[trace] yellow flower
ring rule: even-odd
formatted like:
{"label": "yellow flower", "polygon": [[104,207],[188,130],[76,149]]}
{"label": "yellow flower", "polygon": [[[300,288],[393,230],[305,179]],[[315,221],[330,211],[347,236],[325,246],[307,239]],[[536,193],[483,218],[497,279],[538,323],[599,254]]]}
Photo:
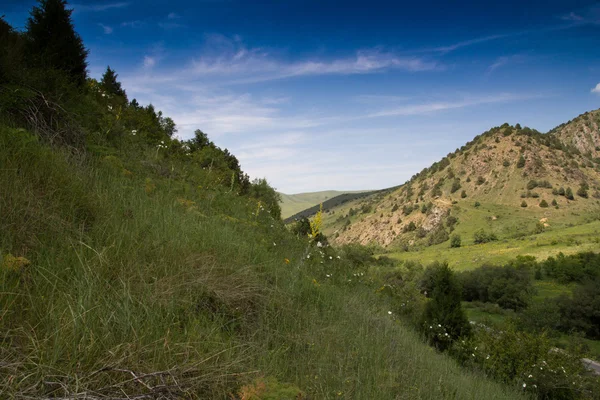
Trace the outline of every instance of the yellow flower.
{"label": "yellow flower", "polygon": [[31,263],[30,261],[24,257],[15,257],[10,253],[3,257],[2,268],[6,269],[6,270],[18,272],[22,270]]}
{"label": "yellow flower", "polygon": [[319,286],[321,285],[316,281],[318,280],[314,279],[313,278],[312,282],[314,285],[318,287]]}
{"label": "yellow flower", "polygon": [[287,258],[285,258],[284,261],[287,265],[288,264],[290,263],[290,260]]}

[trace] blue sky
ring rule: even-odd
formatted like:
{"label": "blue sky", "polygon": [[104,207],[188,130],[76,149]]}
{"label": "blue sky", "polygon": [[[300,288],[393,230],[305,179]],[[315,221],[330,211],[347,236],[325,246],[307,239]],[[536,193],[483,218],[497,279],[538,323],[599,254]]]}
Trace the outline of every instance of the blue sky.
{"label": "blue sky", "polygon": [[[198,1],[88,1],[70,2],[76,27],[90,51],[90,74],[98,79],[108,64],[116,70],[129,96],[143,104],[152,103],[178,124],[180,138],[189,138],[195,129],[202,129],[219,146],[228,148],[252,177],[266,177],[278,190],[289,193],[330,189],[348,190],[383,188],[403,183],[411,176],[484,131],[505,122],[524,125],[545,131],[582,113],[600,107],[600,3],[596,1],[421,1],[417,2],[263,1],[210,0]],[[14,27],[23,28],[33,1],[4,0],[0,11]]]}

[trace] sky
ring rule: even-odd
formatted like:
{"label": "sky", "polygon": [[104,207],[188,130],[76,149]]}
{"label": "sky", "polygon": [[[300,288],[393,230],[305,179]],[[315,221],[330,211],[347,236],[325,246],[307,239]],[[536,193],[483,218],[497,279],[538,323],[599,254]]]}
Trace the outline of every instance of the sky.
{"label": "sky", "polygon": [[[107,65],[116,70],[130,99],[136,98],[141,105],[151,103],[176,121],[180,139],[189,139],[198,128],[219,146],[230,150],[252,178],[265,177],[279,192],[292,193],[327,190],[377,189],[398,185],[486,130],[505,123],[526,125],[544,132],[587,111],[600,108],[600,2],[579,0],[428,1],[318,1],[298,0],[250,1],[233,0],[153,1],[130,0],[69,2],[75,26],[89,50],[89,74],[99,80]],[[34,0],[3,0],[0,11],[15,28],[23,29]]]}

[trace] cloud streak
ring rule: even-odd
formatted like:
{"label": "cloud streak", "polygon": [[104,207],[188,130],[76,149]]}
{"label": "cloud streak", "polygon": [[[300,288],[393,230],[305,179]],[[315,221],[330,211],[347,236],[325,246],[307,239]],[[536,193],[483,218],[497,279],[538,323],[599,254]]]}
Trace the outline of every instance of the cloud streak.
{"label": "cloud streak", "polygon": [[128,2],[116,2],[114,3],[109,3],[87,4],[71,4],[71,6],[74,10],[74,12],[98,12],[105,11],[110,9],[114,9],[123,8],[128,6],[131,4]]}
{"label": "cloud streak", "polygon": [[595,87],[591,89],[591,93],[599,94],[600,96],[600,83],[598,83]]}
{"label": "cloud streak", "polygon": [[205,55],[194,59],[188,73],[198,77],[219,77],[226,78],[235,77],[234,83],[250,83],[306,76],[327,75],[347,75],[377,73],[393,69],[411,72],[432,71],[444,69],[438,62],[415,56],[400,56],[380,49],[360,50],[351,56],[330,60],[323,60],[313,59],[297,61],[285,61],[279,60],[268,51],[261,48],[249,48],[244,45],[239,37],[229,38],[219,35],[211,35],[207,41]]}

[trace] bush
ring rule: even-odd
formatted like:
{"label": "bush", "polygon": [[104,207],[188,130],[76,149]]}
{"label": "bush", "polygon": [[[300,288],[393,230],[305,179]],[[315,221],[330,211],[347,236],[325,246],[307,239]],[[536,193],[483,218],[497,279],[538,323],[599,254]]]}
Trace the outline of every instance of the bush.
{"label": "bush", "polygon": [[558,206],[557,200],[555,199],[553,199],[551,203],[552,206]]}
{"label": "bush", "polygon": [[494,234],[496,233],[487,233],[485,230],[481,229],[474,233],[474,243],[476,244],[480,244],[487,243],[489,242],[498,240],[496,235]]}
{"label": "bush", "polygon": [[570,187],[568,187],[565,192],[565,197],[570,200],[574,200],[574,198],[572,190]]}
{"label": "bush", "polygon": [[463,291],[462,299],[466,301],[476,301],[496,303],[501,307],[507,309],[519,310],[526,307],[533,289],[531,277],[531,271],[527,268],[519,268],[513,265],[508,264],[502,267],[494,266],[484,266],[471,271],[464,272],[458,275]]}
{"label": "bush", "polygon": [[481,205],[482,204],[478,201],[477,200],[474,204],[475,209],[476,208],[479,208]]}
{"label": "bush", "polygon": [[461,236],[457,234],[453,235],[452,234],[450,241],[450,247],[453,248],[457,248],[461,247]]}
{"label": "bush", "polygon": [[480,185],[486,182],[485,178],[481,176],[479,176],[476,181],[477,185]]}
{"label": "bush", "polygon": [[523,200],[521,204],[521,207],[526,208],[528,206],[526,202]]}
{"label": "bush", "polygon": [[442,351],[448,349],[454,341],[462,337],[467,337],[470,333],[470,326],[465,314],[462,309],[461,304],[461,288],[454,274],[447,264],[434,263],[429,267],[432,284],[431,300],[426,304],[421,323],[421,328],[431,345]]}
{"label": "bush", "polygon": [[450,192],[453,193],[454,193],[460,189],[461,187],[460,181],[459,179],[455,179],[452,184]]}
{"label": "bush", "polygon": [[525,165],[526,161],[523,155],[522,154],[519,158],[516,166],[518,167],[516,168],[523,168]]}
{"label": "bush", "polygon": [[405,233],[415,231],[417,228],[414,222],[412,220],[408,225],[404,226],[402,232]]}
{"label": "bush", "polygon": [[600,339],[600,278],[596,278],[576,287],[573,291],[572,297],[563,295],[557,299],[560,312],[560,324],[559,328],[564,332],[583,332],[588,338],[596,340]]}
{"label": "bush", "polygon": [[542,200],[539,204],[539,206],[543,208],[547,208],[549,206],[547,202],[545,201],[547,200]]}
{"label": "bush", "polygon": [[589,186],[586,182],[582,183],[577,191],[577,195],[584,198],[588,198],[588,194]]}
{"label": "bush", "polygon": [[466,198],[467,196],[467,194],[465,190],[464,189],[461,193],[461,198]]}

